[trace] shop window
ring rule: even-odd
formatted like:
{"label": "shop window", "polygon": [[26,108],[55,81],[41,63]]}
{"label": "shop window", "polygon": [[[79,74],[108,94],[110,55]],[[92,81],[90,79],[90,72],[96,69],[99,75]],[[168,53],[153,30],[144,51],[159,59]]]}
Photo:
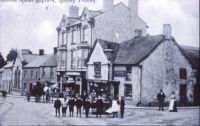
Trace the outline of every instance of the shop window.
{"label": "shop window", "polygon": [[125,97],[130,98],[132,98],[132,85],[130,84],[125,84],[124,91],[125,89],[124,95],[125,93]]}
{"label": "shop window", "polygon": [[127,66],[126,69],[126,81],[131,81],[132,71],[132,66]]}
{"label": "shop window", "polygon": [[181,68],[180,67],[179,72],[180,79],[187,79],[187,70],[185,68]]}
{"label": "shop window", "polygon": [[99,62],[94,62],[94,70],[95,76],[101,76],[101,63]]}

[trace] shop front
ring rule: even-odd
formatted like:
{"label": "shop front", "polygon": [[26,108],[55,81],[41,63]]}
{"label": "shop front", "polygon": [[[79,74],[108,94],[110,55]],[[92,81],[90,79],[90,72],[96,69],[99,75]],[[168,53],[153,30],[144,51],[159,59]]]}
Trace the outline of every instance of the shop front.
{"label": "shop front", "polygon": [[119,83],[121,83],[117,81],[113,81],[97,80],[88,80],[88,94],[90,94],[94,92],[96,93],[96,96],[100,96],[106,99],[107,99],[111,97],[113,98],[114,97],[118,97],[119,95]]}

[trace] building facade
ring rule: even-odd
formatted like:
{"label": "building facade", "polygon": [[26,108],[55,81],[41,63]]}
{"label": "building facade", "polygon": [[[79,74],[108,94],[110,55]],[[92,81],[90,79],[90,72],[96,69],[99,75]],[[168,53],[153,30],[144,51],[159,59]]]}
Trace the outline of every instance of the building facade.
{"label": "building facade", "polygon": [[23,90],[26,91],[30,91],[36,83],[39,80],[48,87],[50,83],[51,84],[56,83],[56,76],[57,78],[56,71],[56,65],[57,67],[56,60],[56,54],[46,54],[38,56],[35,60],[34,60],[28,63],[28,64],[23,67],[23,81],[22,79],[23,86]]}
{"label": "building facade", "polygon": [[[164,25],[163,34],[154,36],[137,36],[127,41],[121,43],[118,47],[118,49],[113,48],[113,44],[106,44],[112,47],[108,47],[112,53],[107,52],[108,49],[101,45],[99,41],[94,47],[87,64],[88,65],[87,70],[87,77],[89,81],[88,85],[92,86],[94,85],[90,83],[92,78],[94,83],[100,82],[102,85],[106,85],[108,92],[113,96],[123,96],[127,99],[131,100],[134,105],[141,103],[148,104],[156,101],[159,90],[162,89],[166,95],[166,99],[169,100],[173,90],[177,95],[177,99],[181,105],[185,105],[189,102],[194,102],[197,96],[197,92],[196,73],[198,66],[198,49],[193,49],[192,56],[191,54],[189,58],[194,57],[191,61],[185,53],[187,49],[183,50],[182,46],[179,46],[171,35],[171,25]],[[108,60],[108,53],[115,61]],[[99,75],[95,76],[97,72]],[[107,82],[102,80],[108,80]],[[107,84],[102,84],[104,82]]]}
{"label": "building facade", "polygon": [[113,5],[113,0],[104,0],[103,10],[97,11],[92,11],[85,7],[80,16],[79,15],[79,8],[71,5],[69,12],[69,17],[63,15],[63,17],[60,24],[57,28],[58,38],[57,55],[57,59],[58,63],[57,70],[59,77],[60,92],[63,88],[70,87],[74,89],[79,94],[87,90],[86,75],[86,66],[85,62],[92,47],[94,43],[97,38],[120,43],[123,41],[131,39],[135,34],[135,30],[142,35],[146,35],[146,31],[147,27],[146,23],[140,18],[138,16],[138,9],[132,9],[138,6],[137,0],[134,0],[136,2],[131,2],[132,0],[129,0],[129,5],[128,7],[122,3],[116,4],[118,5]]}
{"label": "building facade", "polygon": [[13,67],[13,62],[8,62],[10,63],[6,63],[8,64],[4,66],[1,70],[1,78],[0,82],[1,82],[0,90],[3,90],[7,92],[11,92],[13,83],[12,84],[13,77],[12,79]]}

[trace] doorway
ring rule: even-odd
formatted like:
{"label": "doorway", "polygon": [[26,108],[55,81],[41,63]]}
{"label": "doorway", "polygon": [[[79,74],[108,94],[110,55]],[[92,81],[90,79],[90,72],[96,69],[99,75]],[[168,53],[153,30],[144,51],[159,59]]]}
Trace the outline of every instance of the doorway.
{"label": "doorway", "polygon": [[187,104],[187,85],[183,84],[185,85],[181,84],[183,85],[180,85],[180,94],[179,92],[180,96],[180,106],[186,106]]}

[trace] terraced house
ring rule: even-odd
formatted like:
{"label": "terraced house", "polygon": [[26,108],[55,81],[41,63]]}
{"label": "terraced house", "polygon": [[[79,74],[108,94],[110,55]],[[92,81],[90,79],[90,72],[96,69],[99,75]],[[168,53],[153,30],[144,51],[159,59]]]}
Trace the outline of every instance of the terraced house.
{"label": "terraced house", "polygon": [[83,91],[87,91],[86,72],[86,66],[85,62],[92,47],[96,39],[103,39],[109,41],[114,41],[120,43],[130,39],[135,36],[135,32],[145,36],[147,27],[146,23],[138,16],[138,0],[128,0],[128,7],[122,3],[115,5],[113,4],[113,0],[103,0],[103,9],[98,11],[94,11],[87,9],[89,8],[84,8],[80,16],[79,13],[79,8],[75,6],[71,6],[69,10],[69,16],[63,15],[63,16],[59,26],[57,28],[58,37],[57,56],[57,60],[58,64],[57,67],[59,87],[61,92],[66,88],[70,88],[76,92],[77,94],[81,94]]}

